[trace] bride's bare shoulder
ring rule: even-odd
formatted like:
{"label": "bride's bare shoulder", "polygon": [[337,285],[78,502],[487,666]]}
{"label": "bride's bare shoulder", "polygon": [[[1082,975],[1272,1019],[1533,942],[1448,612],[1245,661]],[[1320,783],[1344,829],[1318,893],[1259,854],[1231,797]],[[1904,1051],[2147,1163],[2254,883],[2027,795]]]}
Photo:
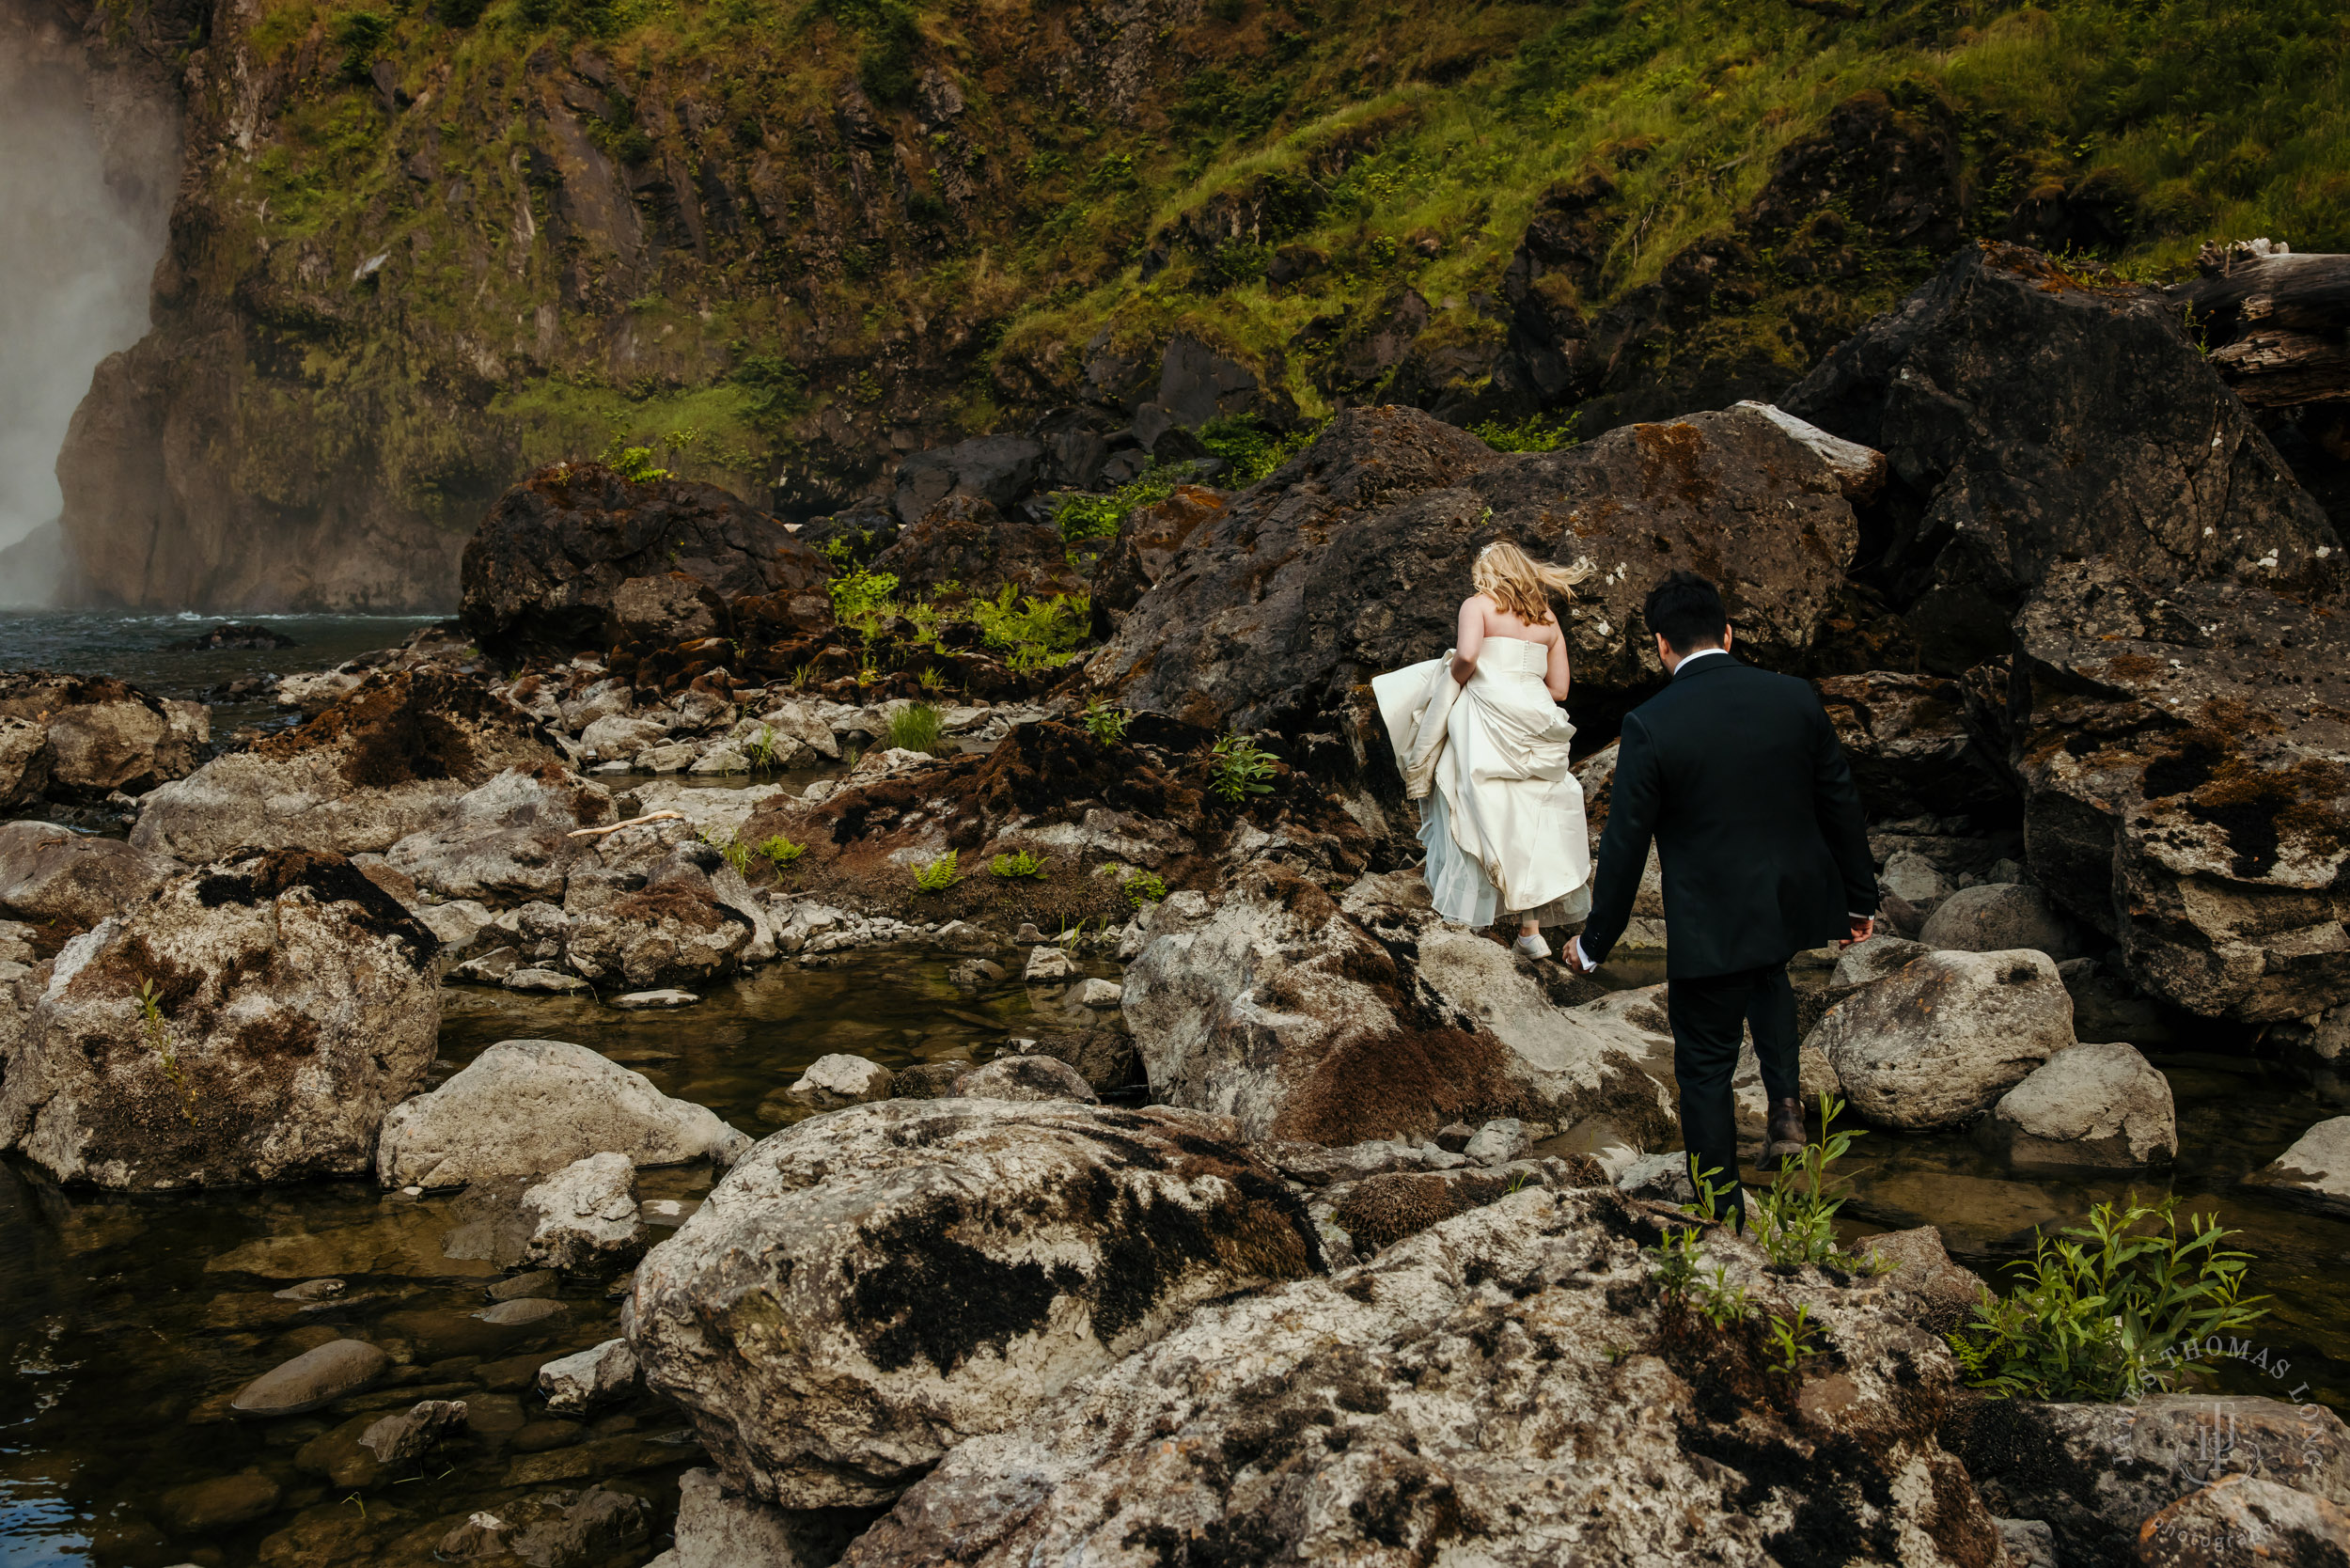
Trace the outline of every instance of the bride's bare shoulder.
{"label": "bride's bare shoulder", "polygon": [[1480,592],[1469,596],[1463,601],[1460,608],[1463,614],[1467,614],[1473,610],[1480,615],[1490,616],[1496,607],[1489,595]]}

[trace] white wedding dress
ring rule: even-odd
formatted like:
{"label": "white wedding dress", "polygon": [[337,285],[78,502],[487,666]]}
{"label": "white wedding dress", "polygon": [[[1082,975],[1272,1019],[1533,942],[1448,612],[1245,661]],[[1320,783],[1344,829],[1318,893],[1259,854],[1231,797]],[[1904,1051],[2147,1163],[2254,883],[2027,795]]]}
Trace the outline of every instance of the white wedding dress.
{"label": "white wedding dress", "polygon": [[1489,635],[1480,646],[1477,671],[1464,686],[1450,678],[1450,655],[1376,679],[1373,683],[1410,795],[1422,800],[1421,839],[1426,850],[1424,875],[1436,911],[1449,919],[1482,927],[1501,917],[1531,914],[1540,925],[1572,924],[1589,914],[1591,900],[1590,846],[1581,789],[1570,768],[1570,744],[1575,730],[1546,688],[1547,647],[1523,639]]}

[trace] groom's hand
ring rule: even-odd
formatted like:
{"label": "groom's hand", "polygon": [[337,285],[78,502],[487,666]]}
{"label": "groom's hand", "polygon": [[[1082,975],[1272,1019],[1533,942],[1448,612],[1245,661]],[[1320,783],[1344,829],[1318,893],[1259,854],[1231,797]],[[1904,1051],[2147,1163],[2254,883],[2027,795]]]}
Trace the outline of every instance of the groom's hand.
{"label": "groom's hand", "polygon": [[1579,936],[1570,939],[1568,951],[1571,963],[1576,973],[1587,975],[1594,972],[1598,965],[1587,959],[1580,946],[1580,940]]}
{"label": "groom's hand", "polygon": [[1850,926],[1850,936],[1838,944],[1840,949],[1848,948],[1868,940],[1874,934],[1874,917],[1853,917]]}

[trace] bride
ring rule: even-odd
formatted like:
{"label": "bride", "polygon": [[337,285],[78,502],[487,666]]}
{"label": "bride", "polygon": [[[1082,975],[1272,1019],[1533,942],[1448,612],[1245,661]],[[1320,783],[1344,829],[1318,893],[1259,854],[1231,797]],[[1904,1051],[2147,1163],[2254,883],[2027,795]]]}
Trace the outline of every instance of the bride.
{"label": "bride", "polygon": [[1590,863],[1582,792],[1569,766],[1574,728],[1558,705],[1570,692],[1570,667],[1562,624],[1549,603],[1552,592],[1564,599],[1590,570],[1538,563],[1514,545],[1497,541],[1480,552],[1471,572],[1474,594],[1461,605],[1455,647],[1448,656],[1377,678],[1373,684],[1411,798],[1423,800],[1420,838],[1426,850],[1424,874],[1436,911],[1449,919],[1483,927],[1504,913],[1518,920],[1517,949],[1538,959],[1551,952],[1539,929],[1579,921],[1590,908]]}

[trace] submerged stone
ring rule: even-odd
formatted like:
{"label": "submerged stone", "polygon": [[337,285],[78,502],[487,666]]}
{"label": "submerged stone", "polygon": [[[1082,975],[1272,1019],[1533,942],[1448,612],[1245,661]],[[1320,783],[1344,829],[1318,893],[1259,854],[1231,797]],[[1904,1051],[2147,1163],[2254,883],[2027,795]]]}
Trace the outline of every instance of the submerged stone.
{"label": "submerged stone", "polygon": [[229,1403],[233,1413],[248,1417],[271,1417],[299,1414],[318,1408],[371,1385],[390,1367],[389,1356],[376,1346],[357,1340],[341,1339],[315,1347],[250,1383]]}

